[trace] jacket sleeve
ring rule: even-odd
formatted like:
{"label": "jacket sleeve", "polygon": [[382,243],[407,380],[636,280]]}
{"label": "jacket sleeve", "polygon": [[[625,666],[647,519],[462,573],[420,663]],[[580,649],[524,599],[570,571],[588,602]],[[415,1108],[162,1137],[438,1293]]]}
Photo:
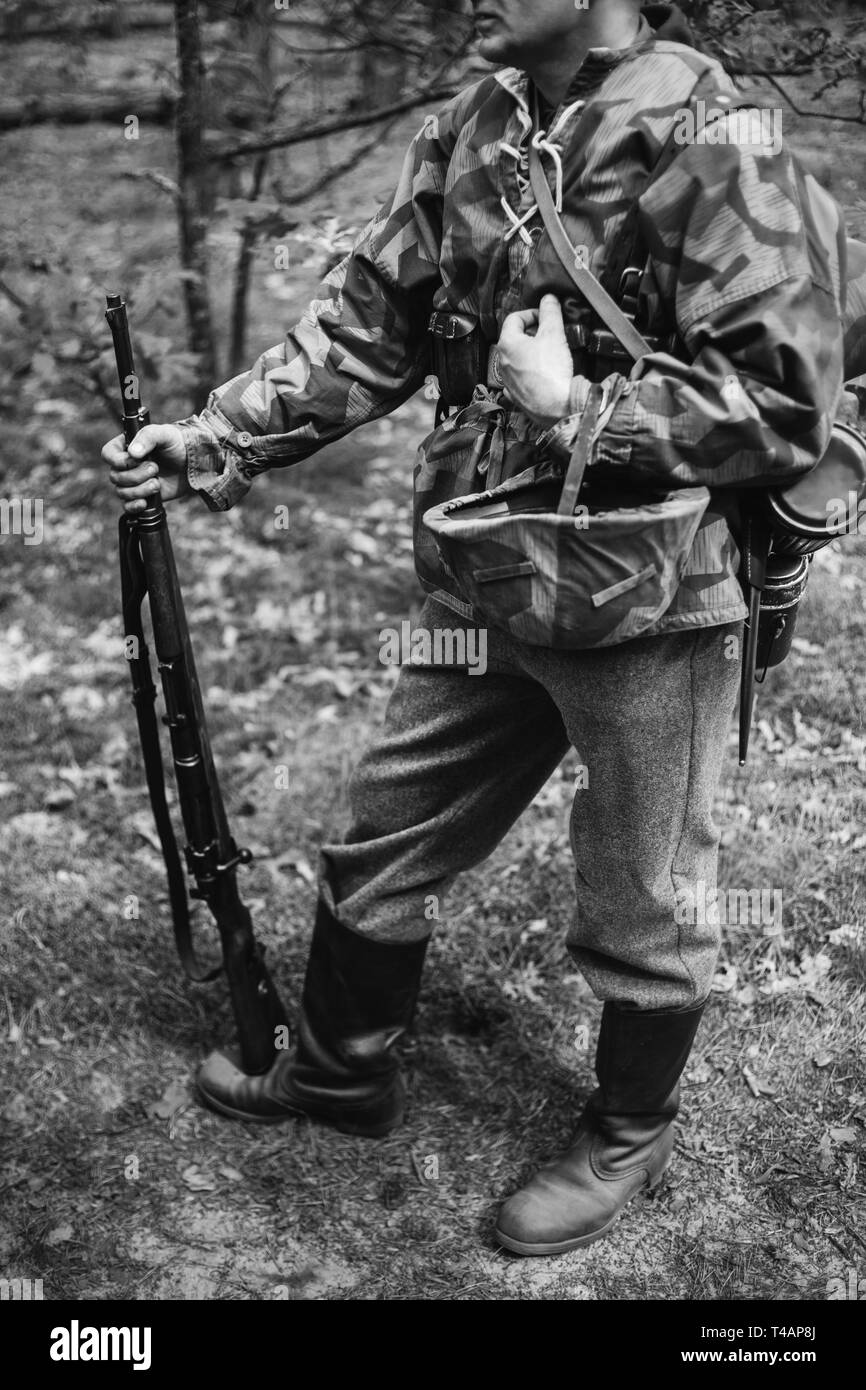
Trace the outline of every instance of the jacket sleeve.
{"label": "jacket sleeve", "polygon": [[[615,374],[606,380],[601,422],[590,462],[606,472],[627,472],[630,481],[671,487],[702,485],[720,487],[766,486],[790,480],[813,467],[827,446],[843,383],[843,331],[841,313],[845,267],[845,230],[837,204],[781,150],[742,142],[744,112],[736,110],[714,124],[726,128],[727,142],[686,146],[641,198],[641,212],[658,293],[672,307],[688,361],[658,351],[637,362],[628,379]],[[577,377],[572,390],[572,414],[543,436],[560,456],[572,447],[589,386]]]}
{"label": "jacket sleeve", "polygon": [[349,254],[326,278],[298,324],[247,371],[212,392],[202,413],[178,422],[186,444],[189,481],[213,510],[228,510],[246,493],[255,475],[272,467],[293,464],[356,427],[396,408],[422,385],[428,360],[427,323],[439,277],[444,183],[466,96],[462,92],[437,115],[428,117],[406,154],[396,189],[360,234]]}

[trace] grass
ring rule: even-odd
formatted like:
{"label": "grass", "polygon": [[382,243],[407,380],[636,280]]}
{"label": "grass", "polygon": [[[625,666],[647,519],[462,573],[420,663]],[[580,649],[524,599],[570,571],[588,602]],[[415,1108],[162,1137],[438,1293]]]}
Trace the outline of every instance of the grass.
{"label": "grass", "polygon": [[[737,770],[733,742],[717,810],[723,834],[722,885],[782,888],[783,930],[729,927],[707,1018],[688,1068],[677,1158],[659,1192],[636,1200],[609,1240],[570,1257],[528,1262],[497,1251],[491,1233],[498,1202],[568,1137],[592,1081],[590,1061],[600,1010],[563,951],[572,898],[566,823],[574,759],[565,762],[489,861],[457,884],[430,956],[415,1034],[405,1050],[411,1103],[405,1127],[384,1141],[353,1140],[297,1121],[273,1130],[232,1126],[198,1107],[189,1084],[196,1061],[231,1029],[224,989],[186,985],[173,955],[161,861],[154,849],[121,653],[114,550],[115,511],[97,455],[108,428],[98,403],[76,419],[16,411],[5,431],[4,489],[47,499],[44,545],[4,536],[0,636],[0,875],[0,1038],[5,1076],[0,1133],[0,1275],[44,1278],[46,1297],[168,1299],[823,1299],[830,1281],[864,1268],[864,995],[866,540],[856,537],[817,557],[794,653],[760,693],[749,767]],[[194,505],[172,510],[173,532],[224,791],[237,836],[257,853],[242,881],[283,994],[298,1000],[312,910],[317,846],[345,823],[347,774],[381,715],[391,681],[377,659],[379,629],[412,615],[421,601],[411,568],[409,478],[414,445],[429,426],[430,404],[419,399],[298,468],[260,478],[242,509],[217,518]],[[64,132],[40,157],[77,149],[92,187],[79,189],[66,223],[52,204],[46,235],[73,245],[82,232],[95,260],[107,253],[114,197],[76,140],[114,159],[99,133]],[[171,235],[159,207],[143,215],[142,245],[162,248]],[[852,179],[860,146],[847,133],[837,149],[840,180]],[[12,139],[12,177],[24,183],[29,139]],[[259,341],[273,329],[259,278]],[[274,766],[289,763],[290,791],[275,791]],[[364,179],[363,170],[339,194],[348,210]],[[289,505],[290,531],[274,530],[274,507]],[[64,446],[52,457],[47,434],[62,427]],[[859,186],[839,191],[856,213]],[[591,1050],[574,1045],[586,1026]],[[313,287],[297,278],[298,302]]]}

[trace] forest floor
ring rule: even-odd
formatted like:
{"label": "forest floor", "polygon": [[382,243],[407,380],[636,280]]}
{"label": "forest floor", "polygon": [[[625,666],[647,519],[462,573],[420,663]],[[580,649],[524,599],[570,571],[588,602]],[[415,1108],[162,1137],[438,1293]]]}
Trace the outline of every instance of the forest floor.
{"label": "forest floor", "polygon": [[[173,954],[164,879],[143,785],[118,619],[114,502],[98,453],[114,426],[102,402],[32,387],[37,367],[14,357],[23,315],[6,301],[0,311],[14,382],[3,442],[5,495],[45,499],[43,543],[3,535],[0,641],[0,1058],[0,1276],[42,1278],[48,1299],[798,1299],[834,1296],[866,1269],[864,1020],[866,887],[866,535],[835,543],[817,556],[793,654],[761,690],[748,767],[737,768],[734,735],[716,814],[722,829],[722,886],[781,892],[782,919],[729,928],[706,1020],[688,1068],[676,1159],[660,1190],[635,1202],[608,1241],[557,1260],[520,1260],[498,1250],[491,1234],[498,1202],[568,1138],[587,1090],[600,1010],[563,950],[572,897],[567,827],[575,761],[567,758],[489,861],[455,887],[431,950],[408,1067],[410,1106],[405,1127],[381,1142],[345,1138],[300,1121],[262,1130],[225,1122],[198,1105],[190,1082],[197,1061],[231,1029],[224,988],[186,985]],[[241,508],[216,518],[195,503],[171,510],[173,534],[225,798],[238,839],[256,852],[242,882],[284,998],[297,1002],[311,922],[318,846],[345,825],[347,775],[382,713],[395,672],[379,663],[379,631],[416,614],[421,600],[411,561],[411,462],[433,408],[422,396],[295,469],[261,477]],[[171,167],[167,133],[143,132],[140,152],[107,128],[41,128],[4,137],[7,189],[1,232],[8,278],[25,299],[47,274],[73,300],[83,336],[101,334],[101,304],[80,288],[147,265],[153,282],[173,255],[173,231],[158,192],[117,177],[131,160]],[[330,195],[299,211],[304,227],[332,215],[357,225],[389,186],[397,153],[419,122],[412,117]],[[832,138],[832,187],[864,234],[863,131],[790,118],[790,134],[819,165]],[[292,321],[317,282],[316,262],[274,275],[264,252],[257,262],[251,359]],[[144,388],[156,419],[180,414],[165,378]],[[295,155],[292,172],[307,178],[322,150]],[[230,236],[214,232],[215,266],[228,265]],[[289,766],[289,790],[275,790],[275,769]],[[279,506],[289,506],[289,530],[274,527]]]}

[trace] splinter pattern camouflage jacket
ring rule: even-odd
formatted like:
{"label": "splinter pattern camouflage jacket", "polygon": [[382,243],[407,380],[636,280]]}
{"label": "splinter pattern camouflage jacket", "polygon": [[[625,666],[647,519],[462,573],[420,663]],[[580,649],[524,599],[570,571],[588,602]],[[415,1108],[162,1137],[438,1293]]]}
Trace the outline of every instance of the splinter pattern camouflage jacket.
{"label": "splinter pattern camouflage jacket", "polygon": [[[628,50],[591,50],[537,145],[572,243],[585,247],[590,267],[604,282],[608,258],[636,196],[651,268],[643,289],[644,329],[675,327],[683,348],[674,355],[654,351],[625,378],[608,378],[611,401],[590,462],[606,479],[658,489],[707,485],[712,494],[674,600],[651,632],[722,624],[746,614],[737,575],[737,489],[791,480],[814,465],[825,449],[842,388],[843,344],[840,316],[845,272],[845,232],[836,205],[784,150],[736,143],[736,115],[720,116],[707,125],[705,142],[686,143],[656,180],[650,174],[682,109],[729,107],[738,100],[730,80],[714,61],[669,37],[670,13],[659,32],[657,5]],[[428,321],[432,308],[479,314],[486,337],[495,342],[506,316],[554,291],[572,322],[583,313],[535,208],[527,173],[528,142],[533,137],[530,80],[515,68],[486,76],[427,119],[406,154],[396,190],[360,235],[351,253],[326,279],[299,324],[243,374],[212,393],[204,412],[183,422],[190,481],[214,510],[234,506],[259,472],[300,461],[325,444],[397,407],[421,386],[430,367]],[[423,444],[416,467],[417,514],[439,502],[486,487],[490,452],[497,443],[537,439],[538,427],[482,387],[467,430],[447,420]],[[547,457],[566,457],[576,434],[587,383],[578,375],[571,390],[574,413],[540,437]],[[416,524],[418,573],[432,565],[430,537]],[[505,429],[489,429],[491,412]]]}

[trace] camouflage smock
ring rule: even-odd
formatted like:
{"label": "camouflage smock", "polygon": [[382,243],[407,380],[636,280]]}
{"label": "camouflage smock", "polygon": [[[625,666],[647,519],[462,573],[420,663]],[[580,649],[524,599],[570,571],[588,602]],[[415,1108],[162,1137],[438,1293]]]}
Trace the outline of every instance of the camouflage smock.
{"label": "camouflage smock", "polygon": [[[728,106],[740,99],[720,65],[686,44],[658,32],[659,6],[652,6],[655,31],[644,14],[636,43],[624,50],[591,49],[539,140],[540,157],[572,243],[585,247],[589,266],[600,279],[635,196],[651,264],[645,328],[675,326],[682,352],[649,354],[626,378],[611,378],[612,399],[590,463],[610,480],[657,489],[707,485],[712,495],[673,601],[651,633],[723,624],[746,615],[737,572],[738,489],[790,480],[811,468],[825,450],[843,383],[843,342],[840,318],[845,249],[844,228],[836,206],[784,149],[722,141],[737,112],[712,122],[717,142],[685,144],[657,180],[649,174],[683,108]],[[504,69],[469,87],[423,123],[404,160],[396,190],[361,233],[348,257],[327,276],[299,324],[244,373],[213,392],[203,412],[182,422],[191,484],[214,510],[232,507],[262,471],[298,462],[357,426],[390,412],[420,388],[430,368],[428,321],[432,308],[476,313],[492,342],[510,311],[536,306],[545,292],[557,293],[571,322],[582,311],[535,208],[527,173],[527,144],[533,136],[531,81],[518,69]],[[441,425],[425,442],[416,465],[417,514],[435,503],[485,487],[491,450],[506,444],[523,441],[518,458],[539,435],[539,427],[480,388],[478,409]],[[540,436],[548,457],[565,459],[578,428],[587,379],[576,375],[572,389],[573,413]],[[422,577],[433,564],[432,539],[416,521],[416,562]]]}

